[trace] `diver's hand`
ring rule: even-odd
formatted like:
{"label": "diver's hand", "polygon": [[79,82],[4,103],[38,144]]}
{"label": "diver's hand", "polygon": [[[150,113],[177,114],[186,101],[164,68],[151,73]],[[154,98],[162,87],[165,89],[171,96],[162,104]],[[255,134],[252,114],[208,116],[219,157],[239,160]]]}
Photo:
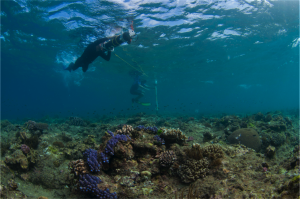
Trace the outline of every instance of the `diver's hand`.
{"label": "diver's hand", "polygon": [[112,46],[108,48],[107,49],[107,50],[113,52],[114,51],[114,47]]}

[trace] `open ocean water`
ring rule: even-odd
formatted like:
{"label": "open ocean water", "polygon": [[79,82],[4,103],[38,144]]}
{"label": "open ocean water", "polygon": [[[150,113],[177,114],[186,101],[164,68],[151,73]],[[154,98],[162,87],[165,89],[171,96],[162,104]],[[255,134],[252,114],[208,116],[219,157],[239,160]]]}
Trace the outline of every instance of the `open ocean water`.
{"label": "open ocean water", "polygon": [[[207,198],[213,199],[226,198],[299,198],[299,0],[123,0],[49,1],[3,0],[1,4],[1,177],[0,197],[7,198]],[[80,68],[70,72],[64,69],[81,56],[89,44],[99,39],[123,34],[133,29],[137,35],[130,44],[124,43],[113,50],[109,62],[99,57],[90,64],[86,73]],[[140,81],[146,80],[149,89],[139,88],[145,93],[136,104],[130,90],[136,80],[136,73],[140,74]]]}

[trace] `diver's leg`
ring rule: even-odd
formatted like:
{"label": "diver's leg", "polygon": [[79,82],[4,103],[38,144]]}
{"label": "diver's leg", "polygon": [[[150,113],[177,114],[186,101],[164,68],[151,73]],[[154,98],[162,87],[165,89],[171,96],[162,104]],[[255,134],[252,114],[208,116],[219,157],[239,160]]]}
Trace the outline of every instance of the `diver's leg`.
{"label": "diver's leg", "polygon": [[71,72],[73,67],[74,67],[74,63],[72,61],[67,68],[64,68],[64,70],[69,70],[67,71]]}
{"label": "diver's leg", "polygon": [[141,98],[145,95],[141,92],[139,94],[135,99],[136,103],[138,103],[140,98]]}
{"label": "diver's leg", "polygon": [[88,68],[88,64],[86,64],[82,66],[83,73],[84,72],[86,72]]}
{"label": "diver's leg", "polygon": [[73,70],[74,71],[78,69],[82,64],[82,58],[80,57],[76,60],[75,65],[72,61],[67,68],[64,69],[67,70],[70,72]]}

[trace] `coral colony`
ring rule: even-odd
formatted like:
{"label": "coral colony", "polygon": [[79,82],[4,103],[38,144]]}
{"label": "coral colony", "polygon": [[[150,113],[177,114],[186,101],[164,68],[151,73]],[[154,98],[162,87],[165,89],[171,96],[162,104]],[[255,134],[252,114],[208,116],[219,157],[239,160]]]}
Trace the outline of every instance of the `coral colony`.
{"label": "coral colony", "polygon": [[164,145],[165,143],[164,139],[160,138],[160,136],[159,135],[155,135],[153,138],[155,139],[157,143]]}
{"label": "coral colony", "polygon": [[22,152],[26,154],[30,152],[30,149],[27,145],[23,144],[21,146],[21,150],[24,151]]}
{"label": "coral colony", "polygon": [[114,155],[114,149],[113,149],[116,144],[120,141],[125,141],[125,143],[128,139],[132,139],[127,135],[119,135],[119,134],[115,136],[114,137],[112,132],[108,133],[113,136],[112,137],[107,143],[105,150],[100,155],[102,159],[103,163],[109,163],[109,156]]}
{"label": "coral colony", "polygon": [[[100,190],[97,186],[101,181],[99,177],[93,176],[89,174],[80,174],[79,177],[78,186],[80,191],[93,194],[98,198],[104,199],[109,198],[113,199],[117,198],[117,194],[114,192],[115,193],[110,193],[108,188],[105,190]],[[104,152],[100,152],[100,156],[103,163],[109,163],[109,158],[114,155],[114,148],[117,143],[121,141],[127,142],[126,141],[130,139],[132,139],[127,135],[121,135],[117,134],[115,137],[114,135],[111,131],[107,131],[108,134],[112,137],[107,143]],[[101,163],[98,160],[98,154],[96,150],[92,149],[87,149],[83,154],[89,167],[90,172],[100,172]]]}
{"label": "coral colony", "polygon": [[135,128],[138,130],[142,130],[150,132],[153,134],[156,134],[158,132],[158,128],[156,126],[150,127],[152,126],[146,127],[142,125],[140,125]]}
{"label": "coral colony", "polygon": [[93,149],[87,149],[83,154],[87,159],[87,164],[89,165],[90,171],[91,172],[100,172],[100,164],[97,160],[97,151]]}

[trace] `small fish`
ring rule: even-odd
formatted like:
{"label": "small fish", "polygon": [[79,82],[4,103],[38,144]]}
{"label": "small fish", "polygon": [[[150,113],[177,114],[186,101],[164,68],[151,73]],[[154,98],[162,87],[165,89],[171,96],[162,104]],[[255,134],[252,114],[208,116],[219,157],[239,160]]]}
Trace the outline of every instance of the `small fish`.
{"label": "small fish", "polygon": [[241,135],[242,134],[238,134],[240,135],[234,138],[238,139],[242,136]]}

